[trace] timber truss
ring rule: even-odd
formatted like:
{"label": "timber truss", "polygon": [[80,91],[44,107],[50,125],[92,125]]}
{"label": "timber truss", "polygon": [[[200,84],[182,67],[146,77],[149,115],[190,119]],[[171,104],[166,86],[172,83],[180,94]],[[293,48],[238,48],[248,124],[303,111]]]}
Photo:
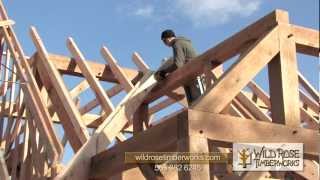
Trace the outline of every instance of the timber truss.
{"label": "timber truss", "polygon": [[[120,66],[107,47],[101,47],[101,54],[106,64],[97,63],[87,60],[72,38],[68,38],[66,45],[72,56],[49,54],[34,26],[30,30],[30,35],[36,49],[35,53],[29,57],[25,55],[13,29],[14,22],[8,18],[5,9],[1,2],[0,23],[1,83],[0,138],[2,153],[0,168],[0,179],[40,179],[49,178],[75,180],[99,179],[243,179],[278,178],[282,179],[287,176],[303,179],[316,179],[319,166],[319,92],[298,72],[296,52],[319,58],[319,31],[291,24],[287,12],[280,10],[276,10],[195,58],[183,67],[170,74],[167,79],[160,83],[155,82],[152,72],[137,52],[133,54],[132,59],[137,66],[137,70]],[[207,152],[218,151],[228,153],[234,142],[257,142],[261,143],[278,142],[304,143],[304,172],[233,172],[231,164],[201,164],[202,171],[165,171],[155,172],[149,164],[125,164],[124,159],[124,152],[158,152]],[[188,107],[181,87],[191,79],[205,73],[206,89],[204,95]],[[269,94],[253,81],[254,77],[265,68],[267,69]],[[181,109],[157,120],[151,119],[152,115],[169,106],[179,102]],[[62,76],[77,76],[83,80],[77,85],[70,89]],[[71,161],[63,166],[62,159],[66,156],[64,151],[66,144],[70,144],[74,154]],[[80,94],[89,89],[96,97],[82,106]],[[121,92],[127,93],[117,106],[109,99]],[[233,57],[236,62],[223,72],[222,65]],[[108,90],[102,85],[106,82],[115,84]],[[91,113],[96,107],[100,107],[101,113]]]}

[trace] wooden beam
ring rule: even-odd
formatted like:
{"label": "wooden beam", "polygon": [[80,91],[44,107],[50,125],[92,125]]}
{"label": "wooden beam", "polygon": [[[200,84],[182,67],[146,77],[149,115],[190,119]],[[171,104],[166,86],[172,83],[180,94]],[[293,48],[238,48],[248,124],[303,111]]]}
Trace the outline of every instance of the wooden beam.
{"label": "wooden beam", "polygon": [[107,47],[103,46],[101,50],[101,53],[104,58],[108,63],[114,75],[118,80],[125,90],[127,92],[129,92],[134,86],[126,75],[124,71],[122,69],[117,63],[117,60],[116,60],[108,49]]}
{"label": "wooden beam", "polygon": [[16,23],[12,20],[1,20],[0,23],[0,27],[3,28],[1,27],[5,28],[5,27],[10,25],[10,26],[15,24]]}
{"label": "wooden beam", "polygon": [[178,69],[174,72],[169,75],[167,79],[160,84],[156,86],[152,92],[148,96],[145,101],[149,102],[153,101],[162,96],[167,92],[171,90],[175,89],[180,86],[199,75],[202,74],[203,66],[211,63],[213,66],[212,68],[216,67],[223,62],[239,53],[240,51],[246,44],[254,42],[263,35],[270,31],[272,29],[280,22],[284,21],[289,18],[287,12],[280,10],[275,10],[275,11],[266,16],[232,36],[226,40],[220,43],[214,47],[208,50],[187,63],[184,67]]}
{"label": "wooden beam", "polygon": [[271,110],[271,114],[273,122],[290,125],[291,126],[300,126],[299,99],[299,92],[298,73],[296,55],[296,48],[294,38],[292,34],[291,30],[288,25],[279,25],[279,40],[273,41],[279,43],[280,53],[268,64],[269,82],[270,94]]}
{"label": "wooden beam", "polygon": [[9,48],[7,48],[6,53],[5,63],[5,67],[0,67],[3,68],[4,68],[3,81],[2,85],[1,83],[0,95],[4,96],[6,93],[8,88],[9,74],[9,69],[11,57]]}
{"label": "wooden beam", "polygon": [[320,109],[319,102],[314,101],[313,99],[308,96],[302,91],[300,91],[299,94],[301,101],[309,108],[316,113],[319,113],[320,111]]}
{"label": "wooden beam", "polygon": [[[99,100],[96,98],[90,101],[86,104],[79,109],[81,110],[79,110],[81,114],[84,114],[90,111],[99,105]],[[122,91],[123,89],[121,85],[119,84],[116,85],[112,87],[112,88],[105,91],[108,97],[112,97],[116,95]]]}
{"label": "wooden beam", "polygon": [[245,119],[231,116],[212,113],[199,111],[195,110],[188,110],[189,126],[189,135],[199,135],[201,132],[201,135],[213,140],[216,140],[230,143],[234,142],[261,143],[281,142],[296,143],[304,143],[304,153],[317,157],[320,150],[320,146],[319,141],[320,136],[316,130],[312,130],[299,127],[292,127],[280,124],[273,123],[260,121],[253,121],[249,119]]}
{"label": "wooden beam", "polygon": [[49,93],[50,98],[52,102],[64,128],[69,140],[72,147],[75,152],[79,150],[84,143],[88,140],[89,136],[85,126],[81,120],[81,116],[74,103],[59,73],[55,68],[53,64],[48,60],[48,54],[46,49],[42,41],[35,28],[31,26],[30,34],[35,45],[38,51],[40,59],[38,59],[38,71],[40,72],[42,81]]}
{"label": "wooden beam", "polygon": [[255,95],[257,95],[258,98],[269,108],[271,107],[270,100],[268,94],[260,87],[255,82],[251,81],[248,85],[248,86]]}
{"label": "wooden beam", "polygon": [[87,62],[86,62],[84,57],[75,43],[72,38],[68,38],[67,42],[67,46],[69,50],[75,59],[77,64],[78,65],[89,84],[95,93],[97,98],[106,114],[110,114],[114,109],[112,103],[101,85],[95,77]]}
{"label": "wooden beam", "polygon": [[79,95],[84,91],[90,87],[87,81],[88,80],[84,80],[80,82],[80,83],[70,90],[70,94],[72,98],[74,98]]}
{"label": "wooden beam", "polygon": [[[255,118],[249,110],[248,112],[248,109],[241,104],[238,99],[233,99],[232,102],[231,106],[232,105],[234,105],[235,109],[239,111],[241,115],[241,117],[249,119],[255,119]],[[220,113],[223,114],[228,114],[226,113]]]}
{"label": "wooden beam", "polygon": [[[55,66],[61,74],[78,76],[80,77],[84,77],[83,73],[77,65],[76,61],[74,58],[66,56],[55,54],[49,54],[49,61],[51,61]],[[106,81],[110,82],[119,83],[118,81],[111,71],[110,67],[107,65],[99,63],[97,63],[92,60],[86,60],[95,77],[102,81]],[[140,79],[142,75],[137,71],[133,69],[127,68],[123,68],[124,71],[128,77],[136,82],[139,80],[133,80],[139,77]],[[35,53],[33,56],[37,56]]]}
{"label": "wooden beam", "polygon": [[[303,121],[307,123],[307,128],[313,129],[315,130],[319,128],[319,125],[317,120],[313,117],[302,107],[300,107],[300,119],[302,123]],[[258,96],[268,108],[269,110],[271,106],[269,98],[269,94],[268,96],[258,85],[253,82],[252,82],[248,84],[248,86],[254,93],[258,95]],[[311,105],[311,109],[317,109],[318,107],[315,102],[314,102],[308,97],[300,90],[299,92],[302,103],[306,103],[308,106],[309,108]]]}
{"label": "wooden beam", "polygon": [[317,30],[312,29],[295,25],[291,25],[291,29],[294,36],[298,52],[317,57],[319,57],[319,43],[320,45],[319,38],[319,31]]}
{"label": "wooden beam", "polygon": [[256,104],[252,101],[242,92],[240,92],[236,97],[239,101],[241,103],[250,111],[257,120],[267,121],[271,122],[273,120],[270,117],[263,112],[261,110]]}
{"label": "wooden beam", "polygon": [[298,76],[299,82],[303,87],[311,96],[316,102],[319,102],[319,93],[301,73],[299,71]]}
{"label": "wooden beam", "polygon": [[[84,114],[81,119],[86,126],[90,128],[96,128],[101,124],[95,121],[100,118],[100,115],[93,114],[87,113],[88,114]],[[1,106],[0,108],[0,112],[2,112],[3,117],[8,117],[10,115],[9,111],[8,106],[9,103],[4,103],[7,107],[3,110]],[[58,116],[56,114],[52,116],[52,122],[55,123],[59,124],[61,123]],[[11,114],[12,116],[13,118],[17,118],[18,116],[18,112],[17,114],[16,112]],[[25,113],[20,117],[23,119],[27,118],[26,117],[26,113]]]}
{"label": "wooden beam", "polygon": [[152,105],[149,109],[149,113],[150,115],[156,113],[165,108],[177,102],[171,98],[167,98],[157,104],[153,106]]}
{"label": "wooden beam", "polygon": [[[245,117],[252,119],[254,119],[266,121],[271,121],[271,118],[263,112],[261,110],[257,104],[255,103],[249,98],[241,91],[240,92],[232,102],[235,106],[231,106],[232,104],[230,106],[230,110],[237,114],[237,109],[232,109],[236,107],[242,112],[242,114],[248,115]],[[216,81],[223,73],[222,65],[220,65],[221,67],[216,70],[220,70],[219,71],[211,72],[211,71],[206,74],[207,76],[211,74]],[[250,80],[249,85],[250,83],[253,84]],[[239,114],[241,118],[242,115]]]}
{"label": "wooden beam", "polygon": [[227,71],[216,81],[214,86],[203,95],[193,102],[191,106],[194,109],[217,113],[220,113],[232,100],[251,80],[280,50],[272,44],[278,40],[278,28],[274,28],[271,32],[268,33],[255,43],[244,53],[240,56],[238,61],[230,67],[231,68]]}
{"label": "wooden beam", "polygon": [[304,108],[300,108],[300,113],[301,121],[306,123],[307,125],[306,127],[311,129],[318,130],[319,130],[320,126],[319,124],[319,120],[318,120],[308,113]]}
{"label": "wooden beam", "polygon": [[136,52],[134,52],[132,56],[132,59],[134,63],[135,63],[139,70],[143,72],[144,73],[148,72],[150,70],[149,66],[145,63],[141,56]]}

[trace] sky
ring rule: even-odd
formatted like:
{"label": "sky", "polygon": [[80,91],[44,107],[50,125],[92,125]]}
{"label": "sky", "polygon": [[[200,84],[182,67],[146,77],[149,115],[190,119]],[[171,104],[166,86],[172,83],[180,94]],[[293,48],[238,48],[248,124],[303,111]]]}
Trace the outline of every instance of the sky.
{"label": "sky", "polygon": [[[131,60],[132,53],[136,51],[140,53],[144,60],[152,69],[156,69],[160,64],[162,58],[171,56],[171,50],[163,45],[160,39],[161,32],[166,29],[173,29],[177,35],[191,39],[199,54],[214,46],[275,9],[283,9],[289,12],[291,23],[319,30],[319,0],[267,0],[182,0],[111,0],[107,1],[101,0],[90,1],[66,0],[45,1],[41,0],[26,0],[22,1],[12,0],[6,0],[4,3],[10,18],[16,22],[14,29],[27,55],[31,56],[36,51],[29,35],[29,27],[35,25],[48,51],[53,53],[71,56],[66,47],[66,38],[72,36],[86,58],[102,63],[106,63],[100,55],[100,49],[102,45],[107,46],[122,66],[136,68]],[[299,69],[310,82],[319,90],[319,62],[317,58],[298,54],[298,63]],[[266,69],[256,77],[256,81],[267,91]],[[78,82],[66,79],[66,84],[70,88]]]}

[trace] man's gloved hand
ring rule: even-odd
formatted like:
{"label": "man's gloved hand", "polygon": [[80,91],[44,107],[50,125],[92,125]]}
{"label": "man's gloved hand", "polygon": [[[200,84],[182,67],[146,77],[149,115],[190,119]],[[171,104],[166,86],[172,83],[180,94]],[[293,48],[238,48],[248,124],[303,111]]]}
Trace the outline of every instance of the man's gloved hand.
{"label": "man's gloved hand", "polygon": [[166,72],[162,71],[159,71],[155,72],[155,78],[157,81],[161,81],[165,79]]}

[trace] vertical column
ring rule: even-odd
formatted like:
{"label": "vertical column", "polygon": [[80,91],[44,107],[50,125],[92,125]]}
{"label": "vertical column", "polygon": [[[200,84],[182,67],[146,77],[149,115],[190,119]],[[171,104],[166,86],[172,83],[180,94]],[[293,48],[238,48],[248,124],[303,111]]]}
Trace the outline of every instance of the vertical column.
{"label": "vertical column", "polygon": [[[185,114],[181,114],[180,116],[179,114],[178,133],[178,137],[179,139],[177,143],[177,151],[180,152],[201,153],[209,153],[209,146],[208,139],[204,137],[201,136],[201,131],[199,136],[193,135],[189,135],[188,130],[188,118]],[[209,163],[205,164],[201,164],[197,164],[197,169],[188,170],[184,170],[184,168],[183,168],[179,171],[178,172],[178,176],[179,180],[196,180],[194,179],[209,180],[210,178],[210,170]],[[183,165],[185,166],[189,166],[193,164],[188,163],[186,164]]]}
{"label": "vertical column", "polygon": [[296,53],[296,47],[294,37],[292,33],[289,25],[284,24],[280,25],[279,32],[279,44],[280,52],[268,65],[270,95],[271,109],[272,118],[273,122],[293,126],[300,126],[299,101],[299,92],[298,88],[299,86],[298,81]]}

